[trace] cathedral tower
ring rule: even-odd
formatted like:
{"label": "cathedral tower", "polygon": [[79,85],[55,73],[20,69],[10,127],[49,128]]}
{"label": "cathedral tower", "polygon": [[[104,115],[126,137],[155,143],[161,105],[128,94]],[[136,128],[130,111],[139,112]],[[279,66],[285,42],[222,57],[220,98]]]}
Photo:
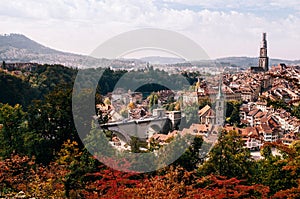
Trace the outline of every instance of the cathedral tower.
{"label": "cathedral tower", "polygon": [[262,67],[264,71],[268,71],[269,69],[268,64],[269,66],[269,59],[267,55],[267,46],[266,33],[263,33],[263,36],[260,49],[259,66],[261,69]]}

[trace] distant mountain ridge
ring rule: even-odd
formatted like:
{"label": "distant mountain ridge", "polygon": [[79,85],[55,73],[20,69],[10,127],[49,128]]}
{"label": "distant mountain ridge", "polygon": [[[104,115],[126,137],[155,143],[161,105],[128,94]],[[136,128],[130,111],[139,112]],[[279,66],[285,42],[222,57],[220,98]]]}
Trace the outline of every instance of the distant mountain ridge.
{"label": "distant mountain ridge", "polygon": [[[227,57],[223,58],[220,58],[216,59],[216,61],[223,65],[223,64],[234,65],[238,66],[243,67],[257,66],[259,58],[257,57]],[[270,58],[269,63],[270,66],[274,65],[278,65],[280,63],[284,63],[288,65],[299,64],[300,64],[300,60],[294,60],[276,59]]]}
{"label": "distant mountain ridge", "polygon": [[[4,35],[0,35],[0,61],[13,62],[33,62],[43,64],[61,64],[70,67],[86,68],[93,67],[112,67],[121,68],[144,67],[146,63],[155,64],[169,64],[184,63],[187,61],[181,58],[153,56],[145,57],[138,59],[127,59],[109,60],[104,58],[100,59],[84,55],[80,55],[71,53],[63,52],[49,48],[36,42],[21,34],[6,34]],[[258,57],[226,57],[224,58],[219,58],[214,60],[206,61],[207,60],[192,61],[192,64],[202,66],[212,66],[212,63],[217,63],[223,65],[230,65],[242,67],[258,66]],[[290,61],[292,60],[270,59],[270,66],[280,64],[278,63],[295,64],[300,64],[300,60]]]}
{"label": "distant mountain ridge", "polygon": [[116,60],[100,59],[84,55],[80,55],[56,50],[49,48],[38,43],[21,34],[6,34],[4,35],[0,35],[0,61],[13,62],[29,62],[43,64],[59,64],[64,65],[70,67],[87,68],[94,67],[110,67],[115,65],[119,66],[121,65],[128,66],[132,66],[132,61],[120,60]]}
{"label": "distant mountain ridge", "polygon": [[37,53],[47,54],[51,54],[60,53],[60,52],[44,46],[32,40],[21,34],[10,34],[8,35],[4,35],[0,36],[0,47],[1,49],[10,48],[22,49]]}
{"label": "distant mountain ridge", "polygon": [[182,58],[173,57],[169,57],[153,56],[149,56],[145,57],[138,59],[145,62],[148,62],[152,64],[171,64],[182,63],[186,62],[186,60]]}

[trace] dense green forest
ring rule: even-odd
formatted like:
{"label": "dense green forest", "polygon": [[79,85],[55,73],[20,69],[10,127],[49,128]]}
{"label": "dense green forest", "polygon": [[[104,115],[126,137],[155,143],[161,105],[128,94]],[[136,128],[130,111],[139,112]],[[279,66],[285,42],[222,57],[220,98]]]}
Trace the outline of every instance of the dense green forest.
{"label": "dense green forest", "polygon": [[[33,99],[40,100],[44,98],[44,96],[54,90],[57,86],[62,85],[72,87],[74,83],[78,70],[76,69],[66,67],[59,65],[39,65],[36,69],[28,75],[16,76],[0,71],[0,85],[1,89],[0,98],[0,102],[12,105],[19,104],[26,108],[30,105]],[[83,76],[78,77],[83,84],[90,79],[97,79],[100,77],[98,81],[98,88],[97,92],[102,95],[106,95],[107,93],[111,92],[117,87],[122,88],[125,90],[136,88],[132,91],[143,92],[151,92],[166,89],[178,88],[179,89],[186,89],[197,81],[198,73],[183,73],[183,75],[170,75],[164,71],[156,70],[152,68],[148,69],[130,72],[123,70],[119,70],[115,71],[108,68],[105,69],[101,68],[91,69],[86,70],[87,77]]]}
{"label": "dense green forest", "polygon": [[25,109],[31,104],[32,100],[38,100],[43,99],[45,95],[52,91],[59,85],[68,85],[71,87],[76,76],[77,70],[64,67],[60,65],[39,65],[35,71],[26,76],[17,76],[3,72],[4,71],[0,72],[0,88],[1,86],[0,101],[3,103],[7,103],[11,105],[19,104],[23,106]]}
{"label": "dense green forest", "polygon": [[[28,76],[16,76],[2,72],[0,74],[1,89],[0,108],[0,196],[12,197],[22,194],[26,197],[45,198],[300,198],[300,142],[296,142],[288,147],[280,143],[266,144],[261,151],[264,158],[260,160],[252,159],[248,150],[244,148],[242,138],[234,131],[226,132],[222,131],[218,142],[206,157],[199,157],[199,148],[204,145],[202,137],[196,137],[178,160],[162,169],[147,173],[123,172],[109,168],[98,161],[95,157],[100,155],[116,167],[131,171],[138,166],[135,162],[122,157],[115,159],[109,154],[95,154],[91,155],[83,145],[74,124],[72,112],[72,98],[73,86],[78,70],[56,65],[42,65]],[[148,82],[150,86],[141,90],[146,92],[149,88],[153,88],[152,80],[158,78],[165,84],[171,83],[179,87],[183,85],[180,79],[174,80],[175,76],[163,79],[165,73],[152,70],[138,72],[139,76],[134,78],[135,74],[124,71],[113,71],[109,69],[90,69],[92,73],[103,72],[103,76],[99,81],[98,94],[104,94],[113,91],[115,85],[121,77],[132,80],[134,85],[141,81]],[[91,146],[109,147],[106,142],[94,142],[102,139],[106,139],[104,133],[95,127],[91,121],[86,125],[93,129],[87,137],[90,141]],[[183,138],[170,147],[165,149],[166,159],[174,155],[176,150],[183,147],[186,137]],[[226,114],[234,124],[235,111],[240,104],[230,103]],[[161,147],[152,139],[149,151]],[[280,151],[281,156],[271,154],[271,148],[276,148]],[[96,77],[81,77],[84,82]],[[197,80],[191,75],[190,85]],[[166,161],[153,158],[153,161]]]}

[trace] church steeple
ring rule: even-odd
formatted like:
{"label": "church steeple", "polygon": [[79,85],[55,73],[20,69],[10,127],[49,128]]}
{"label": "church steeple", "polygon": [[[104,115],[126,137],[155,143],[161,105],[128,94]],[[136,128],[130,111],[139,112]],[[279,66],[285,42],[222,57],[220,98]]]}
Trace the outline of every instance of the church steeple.
{"label": "church steeple", "polygon": [[222,99],[223,98],[222,87],[222,77],[220,77],[220,79],[218,89],[218,93],[216,97],[216,99]]}
{"label": "church steeple", "polygon": [[219,85],[217,97],[217,99],[221,99],[223,97],[222,92],[221,88],[222,89],[221,87],[223,86]]}
{"label": "church steeple", "polygon": [[268,71],[269,59],[267,55],[267,46],[266,33],[263,33],[262,35],[262,39],[260,49],[259,63],[259,67],[263,68],[265,70],[263,71]]}
{"label": "church steeple", "polygon": [[225,118],[224,115],[225,117],[225,101],[222,91],[222,75],[219,76],[221,76],[220,79],[219,84],[218,93],[216,97],[216,120],[215,124],[218,126],[223,126]]}

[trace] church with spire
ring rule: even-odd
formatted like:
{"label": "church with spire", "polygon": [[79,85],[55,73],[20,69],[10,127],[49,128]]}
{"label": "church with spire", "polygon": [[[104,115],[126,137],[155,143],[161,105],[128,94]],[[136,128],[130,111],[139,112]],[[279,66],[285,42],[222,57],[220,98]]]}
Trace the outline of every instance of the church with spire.
{"label": "church with spire", "polygon": [[221,127],[224,125],[225,117],[225,98],[222,91],[222,86],[223,84],[222,79],[222,75],[220,75],[220,81],[218,87],[218,92],[215,99],[215,108],[214,110],[211,106],[207,105],[200,110],[198,112],[200,120],[200,124],[213,125],[217,127]]}
{"label": "church with spire", "polygon": [[269,69],[269,58],[267,52],[267,44],[266,33],[263,33],[262,35],[262,39],[260,47],[259,60],[258,67],[251,67],[251,72],[267,72]]}

